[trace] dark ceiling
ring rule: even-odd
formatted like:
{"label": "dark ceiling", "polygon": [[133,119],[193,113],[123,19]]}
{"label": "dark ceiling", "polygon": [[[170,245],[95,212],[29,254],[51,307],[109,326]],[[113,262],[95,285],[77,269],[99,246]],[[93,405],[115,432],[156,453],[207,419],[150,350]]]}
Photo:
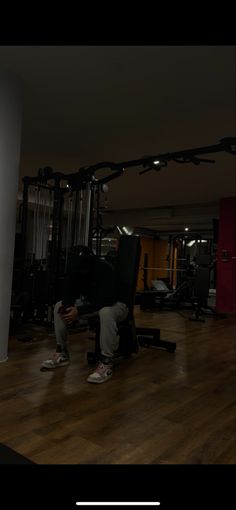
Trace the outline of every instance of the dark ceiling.
{"label": "dark ceiling", "polygon": [[[50,165],[56,170],[67,172],[76,171],[80,166],[93,164],[104,160],[119,161],[138,158],[142,156],[214,144],[224,137],[236,135],[235,82],[235,47],[231,46],[0,46],[0,65],[14,71],[22,80],[24,101],[21,162],[21,175],[36,175],[39,167]],[[126,171],[125,175],[110,184],[108,205],[111,210],[169,207],[198,204],[217,204],[221,197],[235,195],[235,157],[228,154],[216,154],[216,165],[204,164],[199,166],[171,163],[158,173],[150,172],[142,176],[137,175],[141,168],[132,168]]]}

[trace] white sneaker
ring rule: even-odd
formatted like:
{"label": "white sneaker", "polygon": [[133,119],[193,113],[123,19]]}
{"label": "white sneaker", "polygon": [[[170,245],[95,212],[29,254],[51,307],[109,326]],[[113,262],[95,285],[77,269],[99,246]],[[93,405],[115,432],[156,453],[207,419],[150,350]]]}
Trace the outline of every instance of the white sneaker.
{"label": "white sneaker", "polygon": [[60,353],[54,353],[51,358],[43,362],[40,369],[42,371],[48,370],[52,370],[59,367],[65,366],[70,364],[70,359]]}
{"label": "white sneaker", "polygon": [[112,368],[112,364],[107,364],[103,363],[100,361],[95,371],[91,374],[89,376],[86,381],[92,383],[100,384],[107,381],[111,378],[113,373]]}

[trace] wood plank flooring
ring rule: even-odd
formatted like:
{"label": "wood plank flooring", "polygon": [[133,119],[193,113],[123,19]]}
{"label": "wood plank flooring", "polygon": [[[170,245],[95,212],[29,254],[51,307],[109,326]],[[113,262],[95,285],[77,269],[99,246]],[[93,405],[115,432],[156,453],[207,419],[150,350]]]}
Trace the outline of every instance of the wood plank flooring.
{"label": "wood plank flooring", "polygon": [[86,351],[94,347],[88,332],[70,335],[72,362],[70,366],[43,373],[39,370],[41,362],[53,351],[55,339],[47,329],[36,328],[34,341],[29,343],[19,342],[16,337],[9,337],[9,361],[0,365],[0,441],[38,464],[235,464],[236,458],[235,379],[236,369],[235,346],[236,335],[235,316],[224,319],[206,318],[205,323],[190,322],[188,312],[142,312],[136,307],[136,326],[160,327],[162,339],[177,341],[177,348],[174,354],[159,349],[141,347],[138,354],[116,366],[112,380],[100,385],[87,384],[86,379],[93,366],[87,364]]}

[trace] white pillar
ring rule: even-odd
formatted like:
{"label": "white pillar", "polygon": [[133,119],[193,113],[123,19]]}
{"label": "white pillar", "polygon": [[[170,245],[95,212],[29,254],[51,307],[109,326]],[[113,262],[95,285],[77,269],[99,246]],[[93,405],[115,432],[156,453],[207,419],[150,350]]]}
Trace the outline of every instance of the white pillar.
{"label": "white pillar", "polygon": [[8,343],[10,311],[13,264],[15,235],[17,195],[19,176],[22,107],[21,88],[17,78],[7,71],[0,69],[0,362],[5,362],[8,358]]}

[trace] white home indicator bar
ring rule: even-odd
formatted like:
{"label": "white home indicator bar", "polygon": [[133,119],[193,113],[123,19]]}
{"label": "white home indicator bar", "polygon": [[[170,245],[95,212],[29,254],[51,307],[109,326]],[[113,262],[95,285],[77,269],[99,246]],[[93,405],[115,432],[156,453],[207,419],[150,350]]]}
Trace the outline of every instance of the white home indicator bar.
{"label": "white home indicator bar", "polygon": [[159,506],[160,504],[160,502],[132,502],[128,501],[130,502],[76,502],[76,505],[81,506]]}

